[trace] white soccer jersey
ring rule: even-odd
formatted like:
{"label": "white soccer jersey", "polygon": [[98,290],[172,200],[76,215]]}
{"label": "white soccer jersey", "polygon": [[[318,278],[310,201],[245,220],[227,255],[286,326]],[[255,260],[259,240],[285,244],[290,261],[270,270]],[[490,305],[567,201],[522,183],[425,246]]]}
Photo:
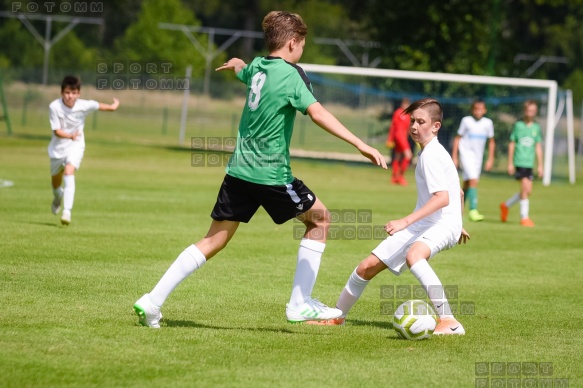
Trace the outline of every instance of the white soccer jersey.
{"label": "white soccer jersey", "polygon": [[461,136],[459,144],[459,151],[463,166],[465,160],[472,163],[481,165],[483,160],[483,155],[486,141],[494,136],[494,129],[493,122],[491,119],[484,117],[476,121],[474,117],[470,116],[466,116],[461,121],[457,134]]}
{"label": "white soccer jersey", "polygon": [[457,236],[461,235],[462,223],[460,185],[457,170],[450,155],[435,136],[424,148],[419,154],[417,165],[415,171],[418,198],[415,210],[420,208],[429,201],[433,193],[440,191],[448,191],[449,197],[449,204],[420,221],[419,224],[437,224],[442,225],[453,232]]}
{"label": "white soccer jersey", "polygon": [[[51,128],[53,130],[51,142],[49,143],[48,152],[50,158],[65,158],[72,149],[81,150],[85,148],[84,131],[83,133],[85,117],[91,112],[99,109],[99,103],[94,100],[77,99],[74,106],[70,108],[65,105],[60,97],[53,101],[49,106],[49,116]],[[60,129],[69,134],[73,134],[76,130],[79,134],[74,141],[70,139],[62,138],[55,135],[54,130]]]}

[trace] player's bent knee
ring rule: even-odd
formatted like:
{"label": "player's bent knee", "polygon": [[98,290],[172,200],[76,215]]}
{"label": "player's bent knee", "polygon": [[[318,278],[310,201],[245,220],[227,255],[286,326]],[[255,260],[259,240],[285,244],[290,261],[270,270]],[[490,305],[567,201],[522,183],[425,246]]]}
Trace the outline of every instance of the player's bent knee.
{"label": "player's bent knee", "polygon": [[356,269],[356,274],[365,280],[370,280],[375,277],[378,273],[387,268],[385,264],[376,257],[369,257],[361,262]]}
{"label": "player's bent knee", "polygon": [[421,260],[426,260],[426,258],[419,255],[413,255],[409,256],[409,254],[406,259],[407,266],[410,268],[416,263]]}

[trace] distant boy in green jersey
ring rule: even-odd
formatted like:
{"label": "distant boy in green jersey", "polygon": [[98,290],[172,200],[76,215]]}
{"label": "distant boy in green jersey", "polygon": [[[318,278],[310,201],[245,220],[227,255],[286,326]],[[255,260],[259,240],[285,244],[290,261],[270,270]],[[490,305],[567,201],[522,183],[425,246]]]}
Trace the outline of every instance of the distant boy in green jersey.
{"label": "distant boy in green jersey", "polygon": [[510,141],[508,147],[508,174],[513,176],[520,181],[520,192],[515,194],[500,205],[501,214],[500,215],[502,222],[506,222],[508,216],[509,208],[517,202],[520,202],[520,206],[521,226],[534,227],[534,223],[529,217],[529,197],[532,191],[534,177],[533,172],[535,157],[537,161],[537,168],[538,176],[542,178],[543,172],[542,133],[540,125],[534,121],[537,113],[537,103],[532,100],[527,100],[524,105],[524,115],[522,120],[517,121],[514,125],[510,135]]}
{"label": "distant boy in green jersey", "polygon": [[274,10],[263,19],[263,28],[269,56],[255,58],[248,66],[242,59],[232,58],[217,70],[232,70],[239,80],[247,85],[247,98],[240,121],[236,147],[226,169],[226,174],[211,216],[213,220],[206,236],[183,251],[149,294],[145,294],[133,305],[140,324],[159,329],[160,309],[171,292],[185,279],[226,246],[241,222],[247,223],[261,205],[278,225],[296,217],[305,224],[306,230],[298,251],[297,264],[290,300],[285,309],[288,322],[304,322],[311,323],[339,317],[343,312],[334,308],[330,308],[311,296],[325,246],[330,222],[330,212],[309,188],[291,173],[289,151],[296,111],[309,115],[313,122],[328,132],[352,145],[374,164],[387,168],[384,158],[377,150],[367,145],[353,134],[319,103],[313,95],[311,85],[304,71],[297,65],[303,53],[307,28],[300,15]]}

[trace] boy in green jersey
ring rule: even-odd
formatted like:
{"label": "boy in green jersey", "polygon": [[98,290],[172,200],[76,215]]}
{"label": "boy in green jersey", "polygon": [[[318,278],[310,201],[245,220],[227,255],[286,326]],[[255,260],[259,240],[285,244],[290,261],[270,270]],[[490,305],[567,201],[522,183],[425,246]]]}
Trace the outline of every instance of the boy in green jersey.
{"label": "boy in green jersey", "polygon": [[524,105],[524,114],[523,119],[516,122],[513,127],[510,136],[510,141],[508,147],[508,174],[513,176],[520,181],[520,192],[515,194],[507,200],[500,204],[500,216],[502,222],[506,222],[508,216],[509,208],[516,203],[520,201],[520,206],[521,226],[534,227],[534,223],[529,217],[529,197],[532,191],[534,177],[533,172],[535,157],[537,161],[537,170],[539,178],[543,176],[542,136],[541,127],[534,119],[537,113],[537,103],[532,100],[527,100]]}
{"label": "boy in green jersey", "polygon": [[150,293],[143,296],[133,305],[141,325],[158,328],[161,317],[160,308],[174,288],[227,245],[241,222],[247,223],[261,205],[276,223],[280,224],[296,217],[306,225],[306,231],[300,244],[291,296],[286,308],[287,321],[312,323],[338,317],[342,314],[340,310],[328,307],[311,296],[324,250],[330,222],[329,211],[310,189],[291,174],[289,149],[296,112],[309,115],[313,122],[331,134],[351,144],[374,164],[387,168],[384,158],[377,150],[367,145],[348,130],[316,100],[312,93],[311,85],[304,71],[297,65],[302,55],[308,28],[299,15],[280,11],[272,11],[263,19],[263,28],[269,55],[255,58],[249,65],[239,58],[232,58],[216,70],[232,70],[239,80],[247,85],[247,98],[240,121],[236,147],[226,169],[226,174],[211,215],[213,220],[206,236],[182,252]]}

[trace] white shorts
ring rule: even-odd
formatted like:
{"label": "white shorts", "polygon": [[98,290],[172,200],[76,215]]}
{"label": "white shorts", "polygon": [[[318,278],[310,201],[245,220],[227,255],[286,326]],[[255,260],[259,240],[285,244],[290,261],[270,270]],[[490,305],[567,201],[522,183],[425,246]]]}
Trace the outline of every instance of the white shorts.
{"label": "white shorts", "polygon": [[379,244],[372,252],[376,256],[385,264],[392,273],[398,276],[407,269],[406,260],[407,254],[410,248],[415,242],[420,241],[426,244],[430,249],[430,258],[439,252],[454,247],[457,243],[461,233],[456,235],[454,232],[440,225],[419,225],[413,224],[413,225],[388,237]]}
{"label": "white shorts", "polygon": [[482,160],[477,161],[475,157],[463,157],[462,155],[461,160],[462,174],[462,180],[464,181],[476,179],[479,179],[481,173],[482,167]]}
{"label": "white shorts", "polygon": [[77,171],[80,167],[80,165],[83,158],[84,153],[84,149],[78,149],[70,152],[66,157],[60,158],[50,158],[50,162],[51,176],[55,176],[56,175],[63,171],[66,164],[72,164]]}

